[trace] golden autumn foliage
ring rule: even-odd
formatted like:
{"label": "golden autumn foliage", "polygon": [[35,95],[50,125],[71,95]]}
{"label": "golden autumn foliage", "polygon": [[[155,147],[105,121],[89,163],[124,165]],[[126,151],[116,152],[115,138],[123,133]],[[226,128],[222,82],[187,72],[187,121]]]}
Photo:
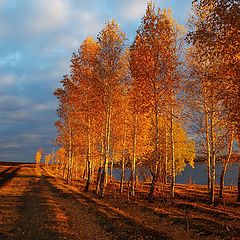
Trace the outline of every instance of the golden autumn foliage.
{"label": "golden autumn foliage", "polygon": [[35,157],[35,161],[37,165],[39,165],[41,161],[42,155],[42,150],[40,149],[36,152]]}
{"label": "golden autumn foliage", "polygon": [[[132,78],[132,83],[133,99],[135,106],[137,112],[144,113],[148,113],[151,119],[150,126],[152,149],[149,153],[150,157],[153,161],[154,171],[152,169],[153,178],[152,187],[149,195],[153,194],[155,184],[159,177],[160,172],[167,176],[167,166],[170,162],[172,166],[171,172],[172,180],[172,192],[174,195],[174,190],[176,167],[174,145],[177,139],[174,132],[173,125],[175,121],[177,98],[180,91],[181,82],[182,78],[180,65],[181,65],[180,57],[182,50],[182,28],[173,19],[170,10],[165,10],[155,9],[154,5],[149,3],[141,24],[137,32],[135,40],[130,49],[130,67]],[[159,118],[164,115],[165,124],[169,127],[171,139],[170,143],[171,147],[171,155],[168,154],[166,148],[167,144],[166,142],[167,138],[160,138]],[[164,148],[160,149],[161,144]],[[165,132],[169,130],[165,129]]]}
{"label": "golden autumn foliage", "polygon": [[[137,33],[135,41],[128,51],[125,45],[125,36],[115,21],[107,22],[96,41],[89,37],[84,40],[77,53],[73,54],[69,76],[65,76],[61,82],[63,86],[54,92],[60,102],[58,111],[59,119],[56,123],[59,133],[58,142],[65,151],[66,160],[62,162],[67,173],[67,179],[71,177],[71,168],[76,165],[81,165],[83,177],[87,179],[86,191],[88,190],[96,165],[98,170],[96,191],[103,197],[108,177],[108,165],[113,162],[119,162],[122,166],[122,178],[120,190],[122,189],[126,162],[131,164],[131,194],[134,195],[134,190],[136,174],[136,168],[148,156],[154,154],[159,157],[154,160],[156,166],[161,166],[166,178],[166,174],[175,175],[168,170],[168,164],[177,165],[177,172],[184,167],[186,162],[192,162],[194,154],[188,154],[188,147],[193,151],[193,145],[187,143],[187,137],[183,130],[178,142],[176,134],[176,163],[166,158],[173,154],[169,144],[174,144],[168,140],[170,128],[169,111],[173,97],[168,94],[177,94],[177,88],[180,77],[177,67],[178,58],[176,49],[179,39],[179,26],[173,21],[170,10],[155,10],[154,5],[148,4],[147,10]],[[154,184],[158,177],[159,173],[155,173],[154,178]],[[168,137],[162,138],[162,134],[167,132]],[[165,156],[165,160],[159,160],[160,155]],[[167,128],[160,126],[161,124],[169,127]]]}
{"label": "golden autumn foliage", "polygon": [[47,154],[44,158],[46,166],[47,165],[50,163],[50,162],[52,158],[51,154]]}
{"label": "golden autumn foliage", "polygon": [[[205,152],[209,168],[209,185],[215,181],[215,161],[217,150],[226,147],[232,131],[232,126],[237,127],[239,123],[238,92],[238,73],[236,69],[239,63],[239,53],[231,47],[238,44],[237,40],[232,41],[230,36],[236,35],[237,24],[229,20],[229,14],[219,10],[228,7],[223,0],[202,0],[193,2],[194,14],[190,20],[190,28],[187,39],[191,44],[184,59],[184,44],[183,40],[184,28],[175,21],[170,10],[156,8],[154,4],[149,3],[136,34],[135,40],[128,49],[126,45],[126,37],[115,20],[107,22],[95,41],[92,37],[87,37],[80,46],[77,52],[73,54],[70,66],[70,74],[63,77],[61,81],[62,86],[54,92],[59,101],[59,107],[57,112],[59,117],[55,124],[59,133],[57,142],[60,147],[55,157],[64,177],[69,181],[78,175],[86,181],[85,191],[88,191],[90,184],[94,181],[96,185],[96,192],[103,197],[109,179],[108,174],[114,163],[121,166],[121,174],[120,193],[124,187],[124,175],[126,167],[131,169],[131,185],[130,192],[133,196],[137,173],[136,169],[148,166],[152,175],[152,182],[149,193],[149,197],[153,196],[156,183],[167,184],[167,178],[171,180],[171,194],[173,198],[176,175],[182,172],[187,163],[194,167],[196,151],[201,146],[190,139],[187,133],[187,128],[181,113],[184,108],[188,119],[193,119],[197,114],[200,125],[197,140],[205,135],[204,144]],[[236,17],[235,1],[231,1],[231,13]],[[220,18],[216,18],[214,14],[218,14]],[[229,115],[223,114],[225,110]],[[195,128],[198,122],[194,122]]]}
{"label": "golden autumn foliage", "polygon": [[[192,105],[201,112],[203,116],[203,123],[205,134],[205,149],[208,161],[208,184],[210,195],[210,201],[214,203],[214,196],[216,169],[216,157],[224,151],[227,156],[228,161],[232,151],[232,133],[235,132],[235,136],[239,138],[239,106],[239,85],[240,81],[239,76],[239,60],[237,56],[239,55],[239,37],[237,37],[239,30],[239,5],[238,1],[231,0],[227,1],[223,0],[197,0],[192,2],[194,14],[190,20],[190,30],[188,34],[188,40],[192,45],[189,50],[188,60],[190,72],[190,78],[195,79],[195,83],[200,91],[194,94],[195,104]],[[224,163],[220,186],[224,185],[223,184],[226,167],[226,163]],[[191,86],[189,91],[194,92]],[[198,95],[202,97],[196,97]]]}

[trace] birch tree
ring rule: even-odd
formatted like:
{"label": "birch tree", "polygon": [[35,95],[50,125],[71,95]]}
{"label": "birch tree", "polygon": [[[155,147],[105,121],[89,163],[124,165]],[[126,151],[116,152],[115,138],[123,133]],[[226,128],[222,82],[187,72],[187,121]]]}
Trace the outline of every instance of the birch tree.
{"label": "birch tree", "polygon": [[[205,111],[206,139],[208,152],[208,162],[210,162],[210,166],[209,170],[211,178],[209,180],[210,192],[209,196],[210,202],[214,202],[215,168],[216,163],[215,163],[217,148],[219,137],[217,139],[217,126],[219,121],[218,118],[223,114],[218,114],[223,110],[218,110],[225,107],[224,112],[228,112],[228,115],[232,122],[229,127],[235,126],[237,129],[239,124],[239,113],[238,109],[239,103],[237,100],[239,95],[239,90],[238,86],[239,80],[239,73],[237,73],[236,68],[239,64],[238,56],[239,52],[237,47],[240,43],[234,36],[239,28],[239,22],[234,20],[240,14],[237,10],[239,7],[239,2],[230,0],[229,1],[217,0],[212,1],[206,0],[201,0],[199,1],[193,1],[193,6],[194,14],[190,20],[191,28],[188,35],[190,41],[195,49],[198,49],[197,56],[202,59],[200,66],[204,67],[204,73],[202,70],[202,76],[204,76],[205,97],[207,98],[208,103],[205,107]],[[235,99],[233,100],[233,95]]]}
{"label": "birch tree", "polygon": [[160,114],[165,114],[170,122],[171,134],[171,141],[172,183],[172,193],[174,192],[175,178],[174,143],[174,136],[173,125],[175,97],[177,93],[176,89],[178,85],[177,83],[180,79],[176,69],[179,65],[179,57],[177,53],[179,45],[178,44],[180,29],[178,25],[173,21],[170,10],[165,10],[161,11],[160,9],[155,10],[155,6],[149,3],[141,24],[138,30],[133,44],[130,50],[130,67],[133,80],[133,84],[137,89],[138,99],[141,111],[151,112],[154,117],[154,154],[156,174],[154,174],[149,194],[150,198],[151,198],[154,192],[155,185],[158,179],[161,166],[164,166],[159,147],[160,145],[158,121]]}
{"label": "birch tree", "polygon": [[78,107],[77,105],[78,111],[82,113],[81,118],[81,125],[83,129],[83,133],[82,140],[85,140],[86,156],[86,166],[85,170],[87,178],[85,189],[86,193],[89,189],[90,183],[92,182],[93,160],[93,153],[95,149],[94,138],[94,124],[97,123],[97,118],[100,112],[97,102],[98,102],[98,96],[96,96],[97,91],[96,91],[94,83],[94,72],[98,50],[98,44],[90,36],[84,40],[79,49],[77,54],[73,55],[71,67],[71,71],[72,81],[75,86],[75,89],[77,97]]}
{"label": "birch tree", "polygon": [[99,88],[101,96],[101,100],[103,107],[103,163],[103,170],[101,175],[100,186],[100,194],[103,198],[107,182],[108,171],[108,167],[110,155],[110,145],[112,122],[112,113],[114,106],[114,93],[119,87],[121,82],[125,78],[126,74],[126,64],[124,55],[125,53],[125,35],[120,29],[119,25],[113,20],[111,22],[107,22],[105,26],[98,36],[99,52],[97,56],[97,68],[95,69],[96,75],[96,86]]}

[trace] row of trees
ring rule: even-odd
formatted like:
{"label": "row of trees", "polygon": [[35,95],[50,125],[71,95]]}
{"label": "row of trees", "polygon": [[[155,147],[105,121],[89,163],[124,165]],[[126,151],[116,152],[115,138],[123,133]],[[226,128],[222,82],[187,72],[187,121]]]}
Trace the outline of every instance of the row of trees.
{"label": "row of trees", "polygon": [[[191,113],[194,117],[195,121],[200,123],[198,127],[199,131],[203,133],[205,155],[208,163],[208,185],[211,203],[214,201],[214,194],[216,170],[216,158],[223,155],[227,156],[223,160],[223,167],[220,180],[220,191],[219,196],[223,197],[224,178],[230,158],[234,158],[233,154],[233,144],[235,139],[240,143],[240,103],[239,54],[239,41],[238,34],[240,25],[239,18],[239,1],[231,0],[200,0],[198,1],[193,1],[193,8],[194,14],[190,20],[190,29],[188,33],[187,40],[191,45],[188,50],[187,57],[188,74],[187,93]],[[238,201],[240,201],[240,187],[239,185]]]}
{"label": "row of trees", "polygon": [[193,165],[195,154],[195,146],[193,141],[188,138],[182,123],[188,119],[197,135],[198,147],[207,158],[208,166],[208,181],[210,201],[214,202],[215,174],[216,157],[227,153],[221,178],[221,185],[220,196],[223,195],[224,176],[233,151],[234,140],[239,136],[239,75],[238,71],[239,55],[237,48],[239,41],[235,39],[239,23],[233,19],[238,16],[237,1],[209,0],[193,1],[194,14],[190,20],[190,29],[186,37],[191,46],[184,50],[184,29],[175,22],[170,11],[157,9],[152,4],[148,4],[146,12],[138,29],[133,43],[130,47],[126,47],[126,37],[115,21],[108,22],[98,36],[96,41],[90,37],[84,40],[77,52],[73,54],[70,67],[70,75],[66,75],[61,81],[62,87],[57,89],[54,93],[59,101],[58,115],[59,119],[56,123],[59,135],[57,141],[60,147],[56,154],[55,160],[58,164],[58,171],[62,170],[64,177],[69,181],[81,173],[81,177],[86,178],[86,192],[95,176],[96,191],[100,196],[104,196],[108,178],[109,167],[114,162],[121,165],[122,173],[120,185],[120,193],[124,187],[124,174],[126,165],[131,166],[131,194],[135,195],[136,165],[149,168],[152,176],[152,182],[149,191],[149,198],[153,196],[156,184],[160,183],[165,184],[170,177],[171,194],[174,198],[175,177],[177,173],[182,171],[187,162]]}
{"label": "row of trees", "polygon": [[89,37],[84,40],[77,53],[72,55],[70,76],[65,76],[61,82],[64,86],[56,90],[55,94],[60,102],[58,111],[59,119],[56,124],[59,132],[58,141],[68,155],[67,168],[72,168],[73,162],[78,160],[85,166],[84,170],[87,174],[87,181],[85,190],[87,191],[92,180],[93,164],[98,166],[98,175],[96,179],[96,191],[103,197],[106,188],[109,164],[114,161],[120,163],[122,167],[122,173],[120,191],[123,192],[125,162],[130,160],[131,170],[131,194],[134,196],[136,176],[136,164],[141,164],[149,167],[152,175],[152,183],[148,196],[152,197],[157,181],[166,182],[167,175],[171,177],[171,192],[174,197],[175,176],[177,172],[181,171],[188,161],[192,164],[195,156],[194,143],[189,140],[181,124],[178,105],[182,79],[181,74],[182,30],[180,26],[174,22],[170,11],[155,11],[155,7],[149,3],[134,42],[129,49],[125,43],[126,37],[115,21],[108,22],[98,36],[97,41]]}

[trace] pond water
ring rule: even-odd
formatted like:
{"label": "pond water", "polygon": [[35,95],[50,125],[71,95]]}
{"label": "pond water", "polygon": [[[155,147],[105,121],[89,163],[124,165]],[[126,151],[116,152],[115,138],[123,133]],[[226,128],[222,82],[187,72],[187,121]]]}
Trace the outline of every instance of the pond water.
{"label": "pond water", "polygon": [[[203,185],[207,185],[207,164],[205,163],[195,163],[195,167],[193,168],[192,169],[190,165],[187,165],[182,173],[176,177],[176,182],[181,184],[186,183],[188,183],[189,179],[191,179],[192,183],[197,184]],[[238,163],[232,163],[228,165],[228,168],[225,177],[225,185],[228,186],[233,186],[237,185],[238,175]],[[216,167],[216,184],[219,184],[220,176],[222,168],[222,164],[217,162]],[[121,176],[121,169],[119,169],[115,168],[114,170],[113,168],[113,175],[116,180],[120,180]],[[151,176],[148,170],[139,169],[139,171],[149,178]],[[130,169],[126,169],[125,172],[125,181],[128,181],[130,176]],[[143,182],[143,177],[139,176],[139,180]]]}

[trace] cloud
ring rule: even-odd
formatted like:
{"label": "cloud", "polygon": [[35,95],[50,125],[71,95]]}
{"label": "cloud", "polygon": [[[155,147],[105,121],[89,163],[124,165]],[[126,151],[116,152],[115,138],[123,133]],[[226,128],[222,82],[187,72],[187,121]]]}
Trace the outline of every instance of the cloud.
{"label": "cloud", "polygon": [[137,20],[141,18],[145,12],[145,11],[147,4],[148,1],[146,0],[133,0],[129,1],[123,0],[125,1],[118,1],[118,8],[120,11],[122,15],[124,20],[131,21]]}
{"label": "cloud", "polygon": [[44,137],[44,135],[42,134],[30,133],[26,133],[24,134],[20,134],[19,137],[26,142],[32,143],[34,142],[38,142],[39,140],[40,139]]}
{"label": "cloud", "polygon": [[[50,136],[42,133],[40,133],[37,131],[33,131],[30,133],[17,133],[16,131],[14,135],[1,136],[0,143],[1,147],[0,156],[0,161],[14,161],[33,162],[34,160],[34,155],[37,150],[40,146],[43,147],[46,152],[52,151],[52,147],[49,147],[51,143],[49,139]],[[48,129],[48,132],[53,135],[56,133],[51,132],[51,129]]]}
{"label": "cloud", "polygon": [[9,74],[7,75],[0,75],[0,88],[4,87],[8,87],[11,86],[16,83],[16,76],[14,75]]}
{"label": "cloud", "polygon": [[8,120],[11,121],[11,120],[14,121],[18,121],[27,120],[29,115],[28,114],[27,112],[23,110],[18,110],[20,111],[11,112],[6,116],[8,116]]}
{"label": "cloud", "polygon": [[0,140],[1,148],[2,151],[10,151],[18,149],[20,149],[26,146],[27,143],[23,141],[24,142],[12,143],[12,140],[10,139],[4,139],[4,141]]}
{"label": "cloud", "polygon": [[29,100],[25,98],[17,96],[7,95],[0,95],[0,110],[10,111],[17,110],[21,109],[22,107],[27,105],[29,104]]}
{"label": "cloud", "polygon": [[28,27],[29,34],[33,34],[35,33],[39,34],[50,30],[54,30],[57,28],[61,28],[66,22],[67,18],[69,14],[69,8],[68,1],[60,0],[40,0],[42,1],[36,0],[30,0],[32,1],[27,1],[27,5],[26,3],[25,8],[27,11],[27,15],[24,22],[26,27]]}
{"label": "cloud", "polygon": [[67,0],[50,0],[52,1],[44,0],[39,1],[37,0],[23,0],[19,1],[14,1],[13,0],[14,4],[9,3],[8,1],[3,2],[1,7],[5,10],[0,18],[3,25],[7,26],[0,32],[2,36],[7,35],[12,35],[24,33],[24,35],[30,37],[35,36],[40,34],[57,28],[61,28],[67,20],[69,13],[69,5]]}
{"label": "cloud", "polygon": [[13,67],[17,65],[21,60],[22,56],[20,52],[13,52],[15,53],[10,53],[8,54],[4,57],[0,58],[0,66],[5,66],[9,65]]}
{"label": "cloud", "polygon": [[61,35],[56,39],[55,44],[57,46],[61,49],[70,50],[72,50],[78,47],[79,47],[80,41],[79,43],[79,38],[70,33],[69,33],[65,35]]}
{"label": "cloud", "polygon": [[[75,10],[73,13],[72,18],[72,22],[76,22],[78,24],[79,28],[79,32],[81,32],[84,36],[93,35],[97,35],[97,33],[101,31],[101,29],[103,26],[105,21],[103,19],[104,19],[102,14],[100,14],[97,12],[92,11],[92,12],[87,11],[83,12],[78,10]],[[104,21],[99,20],[101,19]]]}
{"label": "cloud", "polygon": [[[37,123],[44,124],[49,127],[52,127],[54,123],[54,119],[55,113],[57,107],[56,100],[46,101],[42,102],[38,101],[39,102],[34,102],[28,98],[8,95],[0,96],[0,126],[15,126],[31,122],[35,124]],[[31,125],[29,123],[28,127]]]}
{"label": "cloud", "polygon": [[54,111],[58,108],[57,107],[56,101],[49,101],[51,102],[39,103],[41,104],[36,104],[33,106],[33,110],[39,112],[47,111],[49,110]]}

